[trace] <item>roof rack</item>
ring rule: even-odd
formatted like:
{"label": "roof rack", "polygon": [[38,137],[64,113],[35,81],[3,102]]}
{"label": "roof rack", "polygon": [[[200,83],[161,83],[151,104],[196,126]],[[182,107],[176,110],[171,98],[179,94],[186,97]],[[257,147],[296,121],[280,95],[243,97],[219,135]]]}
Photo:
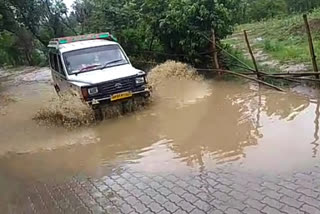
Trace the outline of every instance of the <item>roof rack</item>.
{"label": "roof rack", "polygon": [[71,43],[79,41],[83,41],[99,39],[103,39],[117,42],[117,40],[114,36],[109,33],[100,33],[98,34],[90,34],[75,36],[66,37],[56,38],[52,39],[49,43],[48,47],[55,48],[59,49],[59,45],[64,44]]}

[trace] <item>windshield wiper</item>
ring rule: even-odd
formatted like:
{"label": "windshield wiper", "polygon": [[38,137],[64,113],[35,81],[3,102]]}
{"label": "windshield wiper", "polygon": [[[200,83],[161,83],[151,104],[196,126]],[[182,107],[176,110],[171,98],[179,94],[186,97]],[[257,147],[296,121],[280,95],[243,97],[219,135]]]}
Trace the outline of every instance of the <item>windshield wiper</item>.
{"label": "windshield wiper", "polygon": [[81,68],[78,72],[72,73],[76,75],[80,73],[88,71],[97,67],[102,66],[99,64],[94,64],[96,65],[92,65],[82,68],[82,70]]}
{"label": "windshield wiper", "polygon": [[104,65],[102,68],[103,69],[107,67],[108,67],[108,65],[119,62],[125,60],[123,59],[116,59],[118,60],[113,60],[106,63]]}

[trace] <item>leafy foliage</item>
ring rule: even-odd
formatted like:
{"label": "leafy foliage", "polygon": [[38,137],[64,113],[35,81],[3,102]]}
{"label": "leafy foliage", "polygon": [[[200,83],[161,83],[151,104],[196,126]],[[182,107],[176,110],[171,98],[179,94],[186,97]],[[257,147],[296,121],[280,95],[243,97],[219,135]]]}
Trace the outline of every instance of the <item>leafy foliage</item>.
{"label": "leafy foliage", "polygon": [[[0,13],[1,21],[0,23],[1,27],[0,29],[1,37],[12,36],[11,41],[13,41],[10,46],[10,51],[5,51],[5,48],[1,48],[8,56],[6,61],[0,64],[35,64],[37,60],[32,57],[37,56],[37,52],[45,47],[51,38],[76,33],[73,27],[69,24],[68,20],[67,9],[64,3],[60,0],[53,1],[45,0],[0,0]],[[6,44],[1,45],[5,46]]]}
{"label": "leafy foliage", "polygon": [[244,23],[264,20],[277,17],[281,17],[295,13],[311,12],[311,11],[320,6],[320,0],[241,0],[240,5],[241,5],[238,13],[237,14],[239,23]]}
{"label": "leafy foliage", "polygon": [[300,12],[310,12],[314,9],[318,7],[320,7],[320,1],[318,0],[286,0],[286,4],[287,2],[289,12],[293,13]]}
{"label": "leafy foliage", "polygon": [[165,0],[75,0],[71,10],[60,0],[0,0],[0,65],[6,64],[10,65],[27,64],[33,65],[46,60],[41,58],[45,52],[48,42],[50,38],[108,31],[114,34],[129,54],[135,58],[152,58],[152,60],[163,60],[165,56],[150,53],[164,52],[169,54],[165,57],[186,61],[195,64],[205,65],[210,63],[208,58],[203,57],[204,52],[210,55],[211,45],[210,40],[213,29],[218,41],[232,33],[234,24],[276,17],[295,12],[309,11],[316,7],[320,6],[319,0]]}
{"label": "leafy foliage", "polygon": [[[18,38],[22,36],[32,35],[30,44],[20,44],[22,48],[29,45],[29,49],[22,50],[34,52],[41,45],[46,46],[50,38],[79,34],[109,31],[116,35],[121,43],[129,53],[141,53],[142,50],[157,51],[162,51],[171,54],[177,54],[185,56],[183,60],[191,62],[200,61],[200,57],[198,53],[210,50],[210,43],[207,38],[211,36],[211,30],[214,29],[217,34],[218,39],[223,38],[232,32],[232,28],[235,22],[233,14],[236,10],[239,4],[239,0],[170,0],[166,1],[158,0],[80,0],[76,0],[73,6],[73,11],[69,12],[62,0],[0,0],[0,4],[1,24],[6,32],[10,32],[13,37]],[[27,61],[30,65],[34,61],[29,57],[32,53],[24,53],[25,59],[16,61],[20,63]]]}
{"label": "leafy foliage", "polygon": [[199,53],[210,50],[210,43],[207,39],[211,37],[212,28],[215,30],[218,39],[223,38],[232,32],[233,26],[235,22],[233,14],[236,10],[239,4],[239,0],[203,0],[199,1],[193,0],[171,0],[167,1],[157,0],[131,0],[127,1],[121,0],[111,0],[107,1],[96,0],[92,1],[95,13],[90,17],[90,23],[94,23],[89,30],[100,31],[109,30],[116,34],[122,44],[129,53],[144,50],[162,51],[171,54],[184,55],[183,60],[194,63],[200,60]]}

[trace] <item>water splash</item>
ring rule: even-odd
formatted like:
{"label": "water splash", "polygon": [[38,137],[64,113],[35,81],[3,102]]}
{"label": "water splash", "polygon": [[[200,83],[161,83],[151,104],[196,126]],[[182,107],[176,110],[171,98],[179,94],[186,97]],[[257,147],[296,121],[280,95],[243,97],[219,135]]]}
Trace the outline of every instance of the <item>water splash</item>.
{"label": "water splash", "polygon": [[[45,106],[38,111],[34,118],[37,121],[41,124],[61,126],[71,128],[90,125],[96,122],[93,110],[90,106],[82,102],[78,97],[70,95],[66,95],[54,98]],[[173,61],[168,61],[157,66],[150,71],[147,76],[149,83],[155,90],[163,85],[167,79],[180,81],[185,80],[194,80],[199,82],[203,80],[203,77],[197,74],[196,70],[189,65]],[[127,113],[135,112],[142,109],[157,98],[153,97],[151,99],[147,100],[136,98],[138,99],[133,99],[125,103],[117,102],[102,108],[104,119],[115,118],[123,115]],[[161,91],[158,95],[161,97]]]}
{"label": "water splash", "polygon": [[12,95],[6,94],[0,94],[0,115],[5,115],[7,112],[7,108],[10,103],[13,103],[17,101],[16,98],[15,99]]}
{"label": "water splash", "polygon": [[95,121],[94,114],[92,110],[89,105],[87,105],[81,101],[78,97],[67,94],[63,96],[51,99],[49,103],[38,111],[34,118],[37,121],[42,124],[51,125],[63,126],[69,128],[77,127],[85,125],[90,125]]}
{"label": "water splash", "polygon": [[184,80],[189,80],[202,81],[204,78],[196,72],[196,70],[192,67],[190,65],[179,62],[173,61],[168,61],[164,63],[159,65],[158,65],[150,71],[147,77],[148,77],[149,84],[153,87],[156,88],[161,85],[164,81],[169,79]]}

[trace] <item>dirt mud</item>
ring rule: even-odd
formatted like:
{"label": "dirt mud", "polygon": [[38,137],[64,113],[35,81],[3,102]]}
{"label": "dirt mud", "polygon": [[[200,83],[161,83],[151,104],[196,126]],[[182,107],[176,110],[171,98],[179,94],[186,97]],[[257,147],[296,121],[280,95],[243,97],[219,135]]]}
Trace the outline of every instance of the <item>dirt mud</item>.
{"label": "dirt mud", "polygon": [[[320,31],[320,19],[314,18],[316,19],[310,19],[309,22],[310,30],[315,33],[319,33]],[[297,26],[296,26],[291,29],[290,32],[294,34],[305,34],[306,32],[306,28],[304,24],[302,24]]]}
{"label": "dirt mud", "polygon": [[[296,72],[305,72],[310,70],[310,65],[305,64],[301,63],[298,64],[294,62],[281,62],[277,59],[273,59],[271,55],[267,53],[257,46],[258,43],[262,43],[264,40],[264,38],[260,36],[256,35],[252,35],[253,39],[251,40],[253,41],[251,45],[253,49],[253,53],[258,64],[267,70],[269,69],[276,70],[280,72],[288,73],[289,72],[293,73]],[[248,52],[245,42],[243,42],[242,34],[238,33],[240,34],[234,34],[229,38],[225,41],[233,41],[232,47],[235,49],[240,50],[247,59],[251,59],[251,57],[249,53]],[[237,40],[237,43],[233,42]]]}

